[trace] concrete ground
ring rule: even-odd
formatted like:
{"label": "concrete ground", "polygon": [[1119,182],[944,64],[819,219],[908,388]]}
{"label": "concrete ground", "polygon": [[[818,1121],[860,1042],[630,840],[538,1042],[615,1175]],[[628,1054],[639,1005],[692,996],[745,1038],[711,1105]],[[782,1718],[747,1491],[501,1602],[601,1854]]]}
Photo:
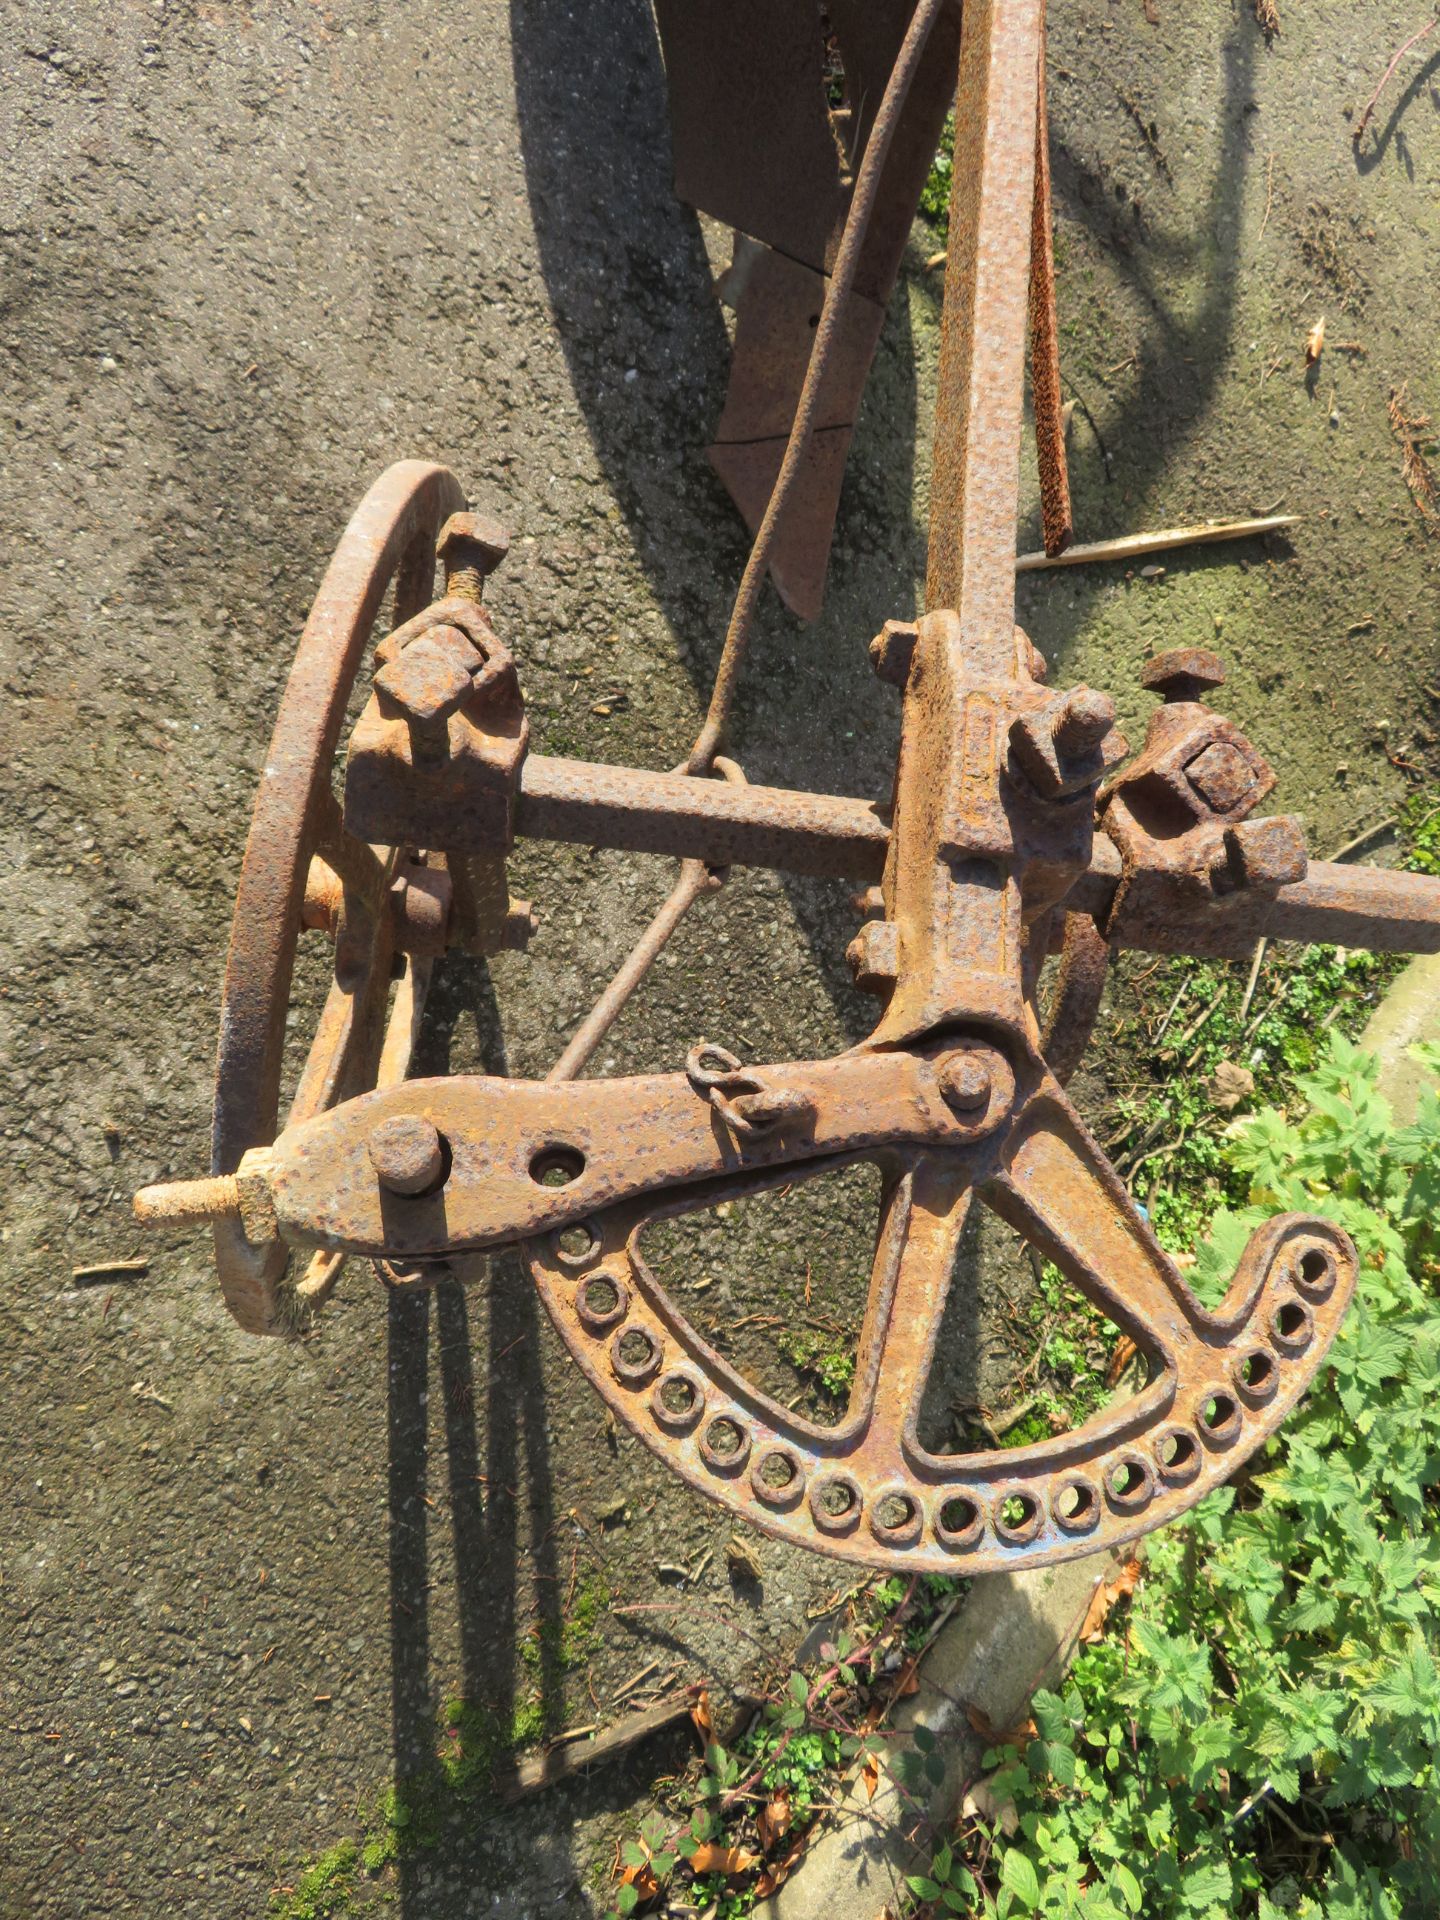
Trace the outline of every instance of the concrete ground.
{"label": "concrete ground", "polygon": [[[662,77],[647,8],[519,0],[21,3],[0,49],[4,736],[3,1239],[9,1493],[0,1527],[0,1914],[256,1914],[430,1748],[443,1702],[467,1699],[509,1737],[615,1718],[640,1669],[740,1687],[789,1654],[846,1576],[761,1542],[761,1582],[731,1576],[726,1522],[613,1435],[515,1272],[397,1309],[356,1269],[312,1337],[288,1345],[240,1335],[218,1301],[201,1236],[155,1243],[146,1280],[78,1288],[73,1266],[142,1251],[127,1208],[134,1185],[204,1167],[217,987],[256,768],[309,597],[354,500],[393,458],[437,456],[517,535],[492,603],[520,662],[537,749],[672,766],[691,738],[744,550],[736,520],[700,456],[723,396],[727,338],[707,280],[724,246],[670,195]],[[1138,665],[1159,644],[1216,643],[1233,663],[1226,708],[1254,731],[1322,852],[1386,811],[1430,752],[1439,559],[1401,482],[1385,397],[1406,380],[1416,411],[1440,409],[1440,362],[1430,289],[1440,221],[1437,56],[1420,54],[1393,84],[1358,160],[1341,112],[1366,94],[1408,25],[1388,4],[1291,6],[1270,50],[1246,7],[1055,0],[1050,41],[1065,372],[1099,432],[1077,420],[1071,449],[1081,537],[1283,506],[1306,516],[1292,543],[1172,556],[1159,576],[1113,568],[1026,579],[1020,615],[1064,678],[1110,685],[1133,734],[1144,722]],[[768,604],[735,737],[751,778],[880,794],[896,744],[893,697],[870,677],[864,642],[916,598],[938,288],[921,233],[895,298],[850,463],[826,614],[804,631]],[[701,1033],[756,1059],[829,1053],[865,1029],[842,959],[855,924],[841,888],[741,875],[687,926],[596,1068],[673,1066]],[[448,974],[426,1042],[428,1059],[543,1070],[670,882],[658,863],[534,849],[518,865],[545,923],[530,955]],[[613,1840],[684,1738],[500,1819],[470,1819],[374,1885],[408,1917],[588,1913]],[[694,1310],[721,1332],[817,1264],[819,1297],[844,1327],[858,1308],[863,1220],[848,1190],[718,1228],[701,1253],[720,1282]],[[957,1394],[983,1384],[987,1304],[960,1288],[950,1380]],[[1333,344],[1307,387],[1301,347],[1322,312]],[[656,1570],[711,1555],[688,1594]],[[296,1042],[314,1013],[315,965],[296,996]],[[736,1337],[735,1355],[758,1369],[790,1363]]]}

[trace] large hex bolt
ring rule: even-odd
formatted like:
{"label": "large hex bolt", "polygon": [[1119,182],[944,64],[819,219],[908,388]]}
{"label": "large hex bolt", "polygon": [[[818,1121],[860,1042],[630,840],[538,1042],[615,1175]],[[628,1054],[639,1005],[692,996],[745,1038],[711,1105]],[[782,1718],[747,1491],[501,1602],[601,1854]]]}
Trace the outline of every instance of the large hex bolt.
{"label": "large hex bolt", "polygon": [[1167,704],[1203,701],[1207,693],[1225,683],[1226,671],[1218,655],[1207,649],[1195,647],[1168,650],[1152,658],[1142,670],[1141,683],[1145,689],[1159,694]]}
{"label": "large hex bolt", "polygon": [[459,597],[480,605],[485,580],[505,558],[510,544],[509,532],[491,517],[471,512],[453,514],[439,531],[436,550],[445,572],[447,597]]}
{"label": "large hex bolt", "polygon": [[441,1136],[433,1123],[420,1116],[395,1115],[378,1123],[370,1132],[367,1144],[370,1159],[380,1185],[392,1194],[415,1197],[430,1190],[439,1183],[445,1168],[445,1149]]}
{"label": "large hex bolt", "polygon": [[1185,766],[1185,775],[1194,792],[1216,815],[1230,815],[1245,807],[1255,793],[1257,782],[1255,772],[1247,758],[1232,743],[1215,740]]}

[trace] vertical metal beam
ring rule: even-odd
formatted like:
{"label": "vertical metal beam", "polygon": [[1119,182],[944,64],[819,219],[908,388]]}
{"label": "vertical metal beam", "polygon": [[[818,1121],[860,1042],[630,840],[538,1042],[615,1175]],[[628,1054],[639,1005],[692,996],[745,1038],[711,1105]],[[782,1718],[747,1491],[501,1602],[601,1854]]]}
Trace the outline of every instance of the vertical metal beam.
{"label": "vertical metal beam", "polygon": [[988,656],[996,676],[1011,676],[1014,566],[1036,127],[1038,66],[1042,41],[1043,0],[965,0],[961,40],[953,179],[940,351],[926,592],[927,609],[952,609],[960,615],[959,641],[973,664]]}

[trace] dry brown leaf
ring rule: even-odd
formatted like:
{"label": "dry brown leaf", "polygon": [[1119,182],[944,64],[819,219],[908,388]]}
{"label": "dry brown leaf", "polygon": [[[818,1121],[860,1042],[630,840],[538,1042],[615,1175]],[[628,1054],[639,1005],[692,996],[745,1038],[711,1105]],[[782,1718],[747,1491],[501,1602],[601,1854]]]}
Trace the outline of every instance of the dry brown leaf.
{"label": "dry brown leaf", "polygon": [[1211,1080],[1210,1090],[1215,1105],[1226,1113],[1231,1112],[1255,1091],[1255,1076],[1249,1069],[1232,1061],[1224,1060],[1219,1063]]}
{"label": "dry brown leaf", "polygon": [[727,1847],[712,1842],[699,1845],[690,1857],[689,1864],[697,1875],[714,1872],[718,1872],[728,1877],[736,1877],[761,1864],[759,1855],[737,1847]]}
{"label": "dry brown leaf", "polygon": [[1121,1335],[1112,1353],[1105,1375],[1106,1389],[1113,1390],[1137,1353],[1136,1343],[1127,1335]]}
{"label": "dry brown leaf", "polygon": [[868,1755],[862,1765],[860,1777],[866,1791],[867,1800],[873,1800],[878,1785],[879,1775],[879,1764],[873,1755]]}
{"label": "dry brown leaf", "polygon": [[993,1745],[1021,1746],[1036,1736],[1037,1730],[1034,1720],[1028,1717],[1008,1728],[998,1730],[984,1709],[969,1703],[966,1708],[967,1717],[973,1730]]}
{"label": "dry brown leaf", "polygon": [[792,1817],[791,1803],[787,1793],[780,1791],[775,1794],[761,1810],[757,1818],[757,1825],[762,1845],[767,1850],[789,1830]]}
{"label": "dry brown leaf", "polygon": [[712,1719],[708,1689],[702,1688],[690,1710],[690,1717],[702,1744],[708,1746],[713,1738]]}
{"label": "dry brown leaf", "polygon": [[1121,1567],[1112,1580],[1098,1582],[1091,1598],[1080,1633],[1081,1641],[1088,1644],[1094,1643],[1102,1637],[1107,1617],[1116,1600],[1132,1595],[1141,1575],[1142,1567],[1139,1558],[1131,1557]]}
{"label": "dry brown leaf", "polygon": [[917,1671],[918,1659],[912,1659],[899,1672],[891,1697],[897,1699],[908,1697],[920,1691]]}
{"label": "dry brown leaf", "polygon": [[964,1798],[961,1811],[964,1818],[981,1820],[992,1826],[998,1825],[1007,1836],[1012,1837],[1019,1829],[1018,1811],[1012,1798],[997,1799],[993,1789],[993,1775],[976,1782]]}
{"label": "dry brown leaf", "polygon": [[643,1865],[625,1867],[619,1877],[619,1885],[633,1884],[640,1900],[648,1900],[653,1898],[659,1893],[659,1883],[648,1860]]}
{"label": "dry brown leaf", "polygon": [[1311,327],[1306,337],[1305,362],[1307,368],[1313,366],[1319,361],[1324,347],[1326,322],[1323,316]]}
{"label": "dry brown leaf", "polygon": [[808,1830],[781,1861],[764,1868],[754,1884],[754,1892],[757,1898],[762,1899],[777,1890],[784,1882],[807,1848],[809,1836]]}

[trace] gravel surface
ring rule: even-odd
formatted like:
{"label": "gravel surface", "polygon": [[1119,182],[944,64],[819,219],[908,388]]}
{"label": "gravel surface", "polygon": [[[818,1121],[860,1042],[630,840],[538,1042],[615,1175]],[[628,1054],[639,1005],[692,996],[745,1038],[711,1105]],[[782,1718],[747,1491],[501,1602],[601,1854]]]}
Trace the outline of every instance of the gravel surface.
{"label": "gravel surface", "polygon": [[[310,1338],[249,1340],[221,1308],[201,1235],[154,1242],[148,1278],[76,1287],[72,1266],[143,1251],[127,1209],[134,1185],[204,1167],[217,988],[254,777],[309,596],[354,501],[393,458],[439,457],[516,536],[490,600],[520,665],[538,750],[669,767],[690,742],[744,551],[736,518],[700,455],[723,396],[727,336],[707,279],[725,244],[672,199],[659,57],[645,7],[356,0],[71,5],[21,0],[0,53],[5,441],[0,463],[7,810],[3,1026],[5,1434],[16,1469],[0,1535],[0,1914],[256,1914],[433,1749],[435,1714],[458,1698],[526,1735],[614,1719],[635,1673],[713,1675],[718,1699],[788,1658],[845,1573],[756,1540],[764,1580],[731,1574],[727,1523],[610,1430],[514,1266],[398,1308],[357,1268]],[[1405,378],[1418,408],[1440,409],[1433,298],[1440,136],[1428,93],[1398,83],[1377,121],[1378,158],[1357,167],[1340,113],[1401,37],[1384,7],[1306,6],[1268,53],[1247,9],[1056,2],[1051,45],[1065,367],[1105,440],[1078,423],[1071,446],[1082,538],[1281,505],[1308,516],[1293,544],[1170,558],[1161,577],[1107,570],[1026,580],[1020,613],[1063,677],[1111,685],[1133,738],[1144,722],[1137,667],[1156,644],[1218,643],[1235,668],[1226,708],[1252,729],[1324,845],[1388,808],[1425,739],[1438,569],[1400,480],[1383,400]],[[867,668],[868,636],[915,604],[938,287],[917,234],[856,433],[826,614],[805,630],[768,604],[735,734],[751,779],[881,794],[894,757],[896,706]],[[596,1068],[672,1068],[701,1033],[755,1059],[830,1053],[866,1028],[842,960],[855,923],[841,887],[740,874],[687,924]],[[671,881],[663,863],[533,848],[516,863],[544,922],[531,954],[446,973],[424,1045],[427,1064],[543,1071]],[[503,1818],[459,1820],[367,1892],[415,1916],[581,1914],[647,1782],[690,1751],[682,1736]],[[818,1297],[846,1324],[860,1299],[863,1210],[840,1188],[753,1223],[741,1210],[684,1257],[718,1279],[692,1306],[718,1333],[796,1288],[814,1248]],[[958,1399],[985,1388],[992,1296],[959,1288],[944,1381]],[[1366,357],[1329,352],[1312,393],[1301,379],[1302,340],[1319,311]],[[683,1608],[675,1584],[657,1570],[710,1554]],[[309,1031],[319,960],[296,993],[295,1043]],[[759,1368],[789,1364],[735,1334],[732,1352]]]}

